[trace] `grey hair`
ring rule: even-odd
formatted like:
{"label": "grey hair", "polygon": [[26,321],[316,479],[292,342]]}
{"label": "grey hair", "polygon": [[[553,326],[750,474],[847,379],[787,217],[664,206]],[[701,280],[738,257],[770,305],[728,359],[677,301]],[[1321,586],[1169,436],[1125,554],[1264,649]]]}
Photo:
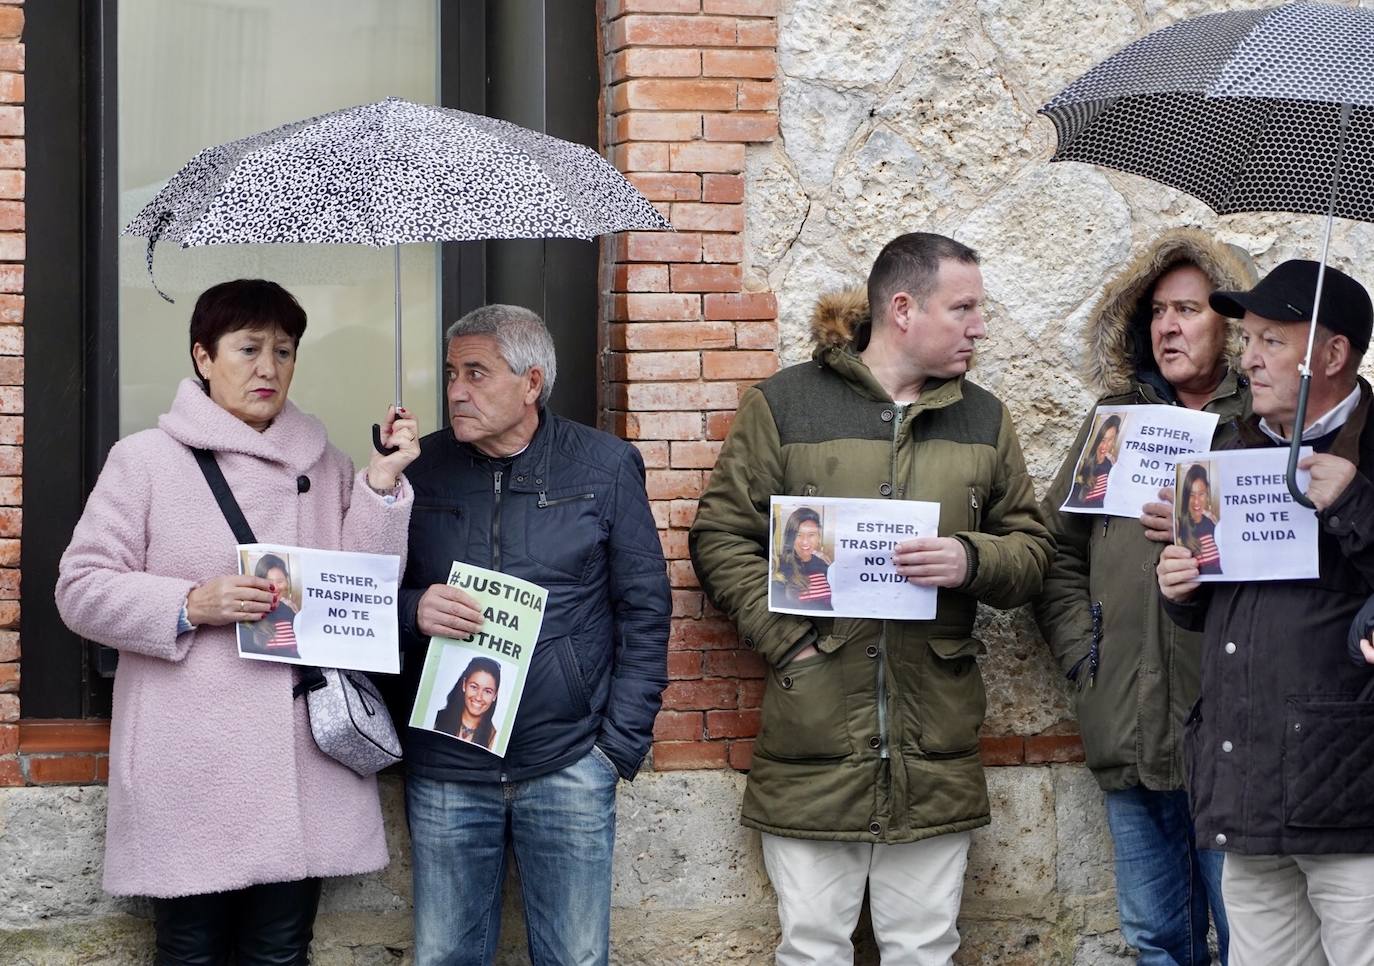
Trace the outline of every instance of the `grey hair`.
{"label": "grey hair", "polygon": [[539,368],[543,374],[543,384],[538,402],[541,407],[546,405],[554,387],[557,366],[555,347],[549,331],[539,315],[523,307],[505,304],[490,304],[470,311],[448,327],[445,336],[445,356],[452,340],[457,336],[489,335],[495,338],[500,355],[515,375],[524,375],[533,368]]}

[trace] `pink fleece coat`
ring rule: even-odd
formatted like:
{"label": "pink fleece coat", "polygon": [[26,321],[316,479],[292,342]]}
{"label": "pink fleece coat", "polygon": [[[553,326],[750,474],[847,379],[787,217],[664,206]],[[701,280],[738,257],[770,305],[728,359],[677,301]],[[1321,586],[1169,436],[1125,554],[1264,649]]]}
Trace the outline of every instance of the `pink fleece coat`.
{"label": "pink fleece coat", "polygon": [[[178,637],[176,622],[187,593],[200,581],[237,572],[234,538],[188,446],[212,449],[255,535],[261,542],[403,555],[412,500],[408,484],[390,507],[353,474],[349,458],[328,443],[323,424],[290,405],[260,434],[210,400],[195,381],[186,379],[156,429],[133,434],[113,447],[61,562],[56,598],[63,619],[74,632],[121,651],[114,685],[104,886],[111,894],[171,897],[234,889],[252,884],[371,872],[388,861],[375,778],[361,778],[319,751],[310,735],[305,701],[291,698],[295,669],[287,665],[238,658],[232,626],[204,626]],[[297,476],[310,478],[309,492],[297,493]]]}

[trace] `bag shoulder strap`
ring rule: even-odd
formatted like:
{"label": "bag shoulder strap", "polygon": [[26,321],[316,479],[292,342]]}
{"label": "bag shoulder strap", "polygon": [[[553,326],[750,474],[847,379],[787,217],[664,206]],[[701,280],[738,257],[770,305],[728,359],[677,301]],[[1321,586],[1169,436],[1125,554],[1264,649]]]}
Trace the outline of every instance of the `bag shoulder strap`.
{"label": "bag shoulder strap", "polygon": [[257,541],[226,480],[213,452],[207,449],[192,448],[192,451],[220,508],[239,544],[253,544]]}
{"label": "bag shoulder strap", "polygon": [[[208,449],[192,448],[193,453],[212,492],[238,543],[243,544],[253,544],[257,541],[220,468],[214,453]],[[293,698],[327,685],[327,681],[318,667],[302,666],[300,680],[293,689]]]}

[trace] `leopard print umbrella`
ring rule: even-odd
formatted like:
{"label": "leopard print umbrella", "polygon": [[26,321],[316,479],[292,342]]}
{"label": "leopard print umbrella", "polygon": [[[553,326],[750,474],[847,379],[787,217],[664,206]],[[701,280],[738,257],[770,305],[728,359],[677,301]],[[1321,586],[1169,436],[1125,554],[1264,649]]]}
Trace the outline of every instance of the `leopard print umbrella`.
{"label": "leopard print umbrella", "polygon": [[[251,243],[337,243],[392,247],[396,291],[394,331],[395,406],[402,407],[400,243],[527,238],[590,238],[616,231],[673,229],[670,223],[619,172],[592,149],[489,117],[392,98],[329,113],[201,151],[183,166],[123,230],[124,235],[147,236],[147,270],[152,280],[154,251],[159,240],[177,241],[183,247]],[[374,447],[383,452],[379,426],[373,426]]]}
{"label": "leopard print umbrella", "polygon": [[586,239],[616,231],[671,229],[671,225],[634,186],[592,149],[494,118],[392,98],[303,120],[205,150],[193,157],[125,227],[122,234],[148,237],[148,269],[151,277],[155,244],[164,239],[179,242],[182,247],[247,243],[353,243],[380,247],[415,242],[564,237]]}

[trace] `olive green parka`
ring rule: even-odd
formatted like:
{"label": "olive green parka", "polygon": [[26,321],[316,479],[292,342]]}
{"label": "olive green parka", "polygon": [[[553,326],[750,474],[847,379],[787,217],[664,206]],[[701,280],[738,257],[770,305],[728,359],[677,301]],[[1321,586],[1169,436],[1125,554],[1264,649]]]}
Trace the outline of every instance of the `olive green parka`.
{"label": "olive green parka", "polygon": [[[1182,726],[1199,691],[1201,637],[1176,626],[1164,613],[1157,591],[1155,569],[1163,544],[1148,540],[1138,519],[1059,511],[1073,484],[1075,466],[1091,428],[1093,411],[1089,411],[1044,501],[1043,512],[1057,543],[1055,558],[1035,607],[1036,619],[1061,669],[1072,679],[1087,764],[1105,791],[1142,786],[1156,791],[1183,788]],[[1096,405],[1178,404],[1154,364],[1149,340],[1150,300],[1157,279],[1183,262],[1197,265],[1218,289],[1249,289],[1256,277],[1247,256],[1199,231],[1184,229],[1166,233],[1127,264],[1108,285],[1089,318],[1085,332],[1090,381],[1105,393]],[[1213,441],[1214,448],[1233,438],[1250,405],[1249,388],[1232,365],[1204,408],[1220,417]],[[1235,360],[1235,325],[1230,323],[1231,359]]]}
{"label": "olive green parka", "polygon": [[[868,337],[867,302],[861,290],[822,298],[813,321],[814,361],[788,368],[744,393],[690,533],[692,560],[708,594],[736,623],[746,646],[756,649],[769,664],[758,735],[742,809],[744,825],[783,836],[896,844],[988,824],[990,807],[977,748],[987,698],[975,657],[985,649],[971,634],[978,603],[1012,608],[1037,594],[1054,547],[1040,516],[1010,416],[1000,400],[961,377],[927,384],[916,403],[895,404],[856,354]],[[933,501],[940,504],[939,534],[961,539],[972,564],[964,587],[939,590],[934,621],[907,621],[787,615],[768,611],[769,500],[774,495]],[[797,663],[792,656],[813,641],[820,653]]]}

